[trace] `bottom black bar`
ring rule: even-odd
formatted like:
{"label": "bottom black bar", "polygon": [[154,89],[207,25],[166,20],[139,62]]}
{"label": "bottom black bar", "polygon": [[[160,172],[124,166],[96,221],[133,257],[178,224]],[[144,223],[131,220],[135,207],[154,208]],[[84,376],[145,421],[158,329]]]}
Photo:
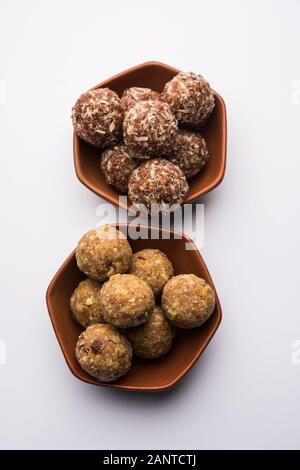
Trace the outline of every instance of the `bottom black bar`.
{"label": "bottom black bar", "polygon": [[235,463],[245,464],[258,463],[262,464],[265,460],[268,465],[274,461],[277,465],[281,463],[286,467],[287,463],[295,461],[297,457],[297,451],[211,451],[189,450],[128,450],[124,451],[120,450],[94,450],[90,451],[78,450],[71,451],[49,450],[42,451],[24,450],[2,450],[1,453],[1,463],[5,461],[11,465],[15,465],[38,464],[41,469],[41,465],[61,465],[66,464],[87,469],[92,465],[92,470],[119,467],[126,469],[140,469],[145,468],[179,466],[198,469],[203,468],[204,465],[221,464],[223,465]]}

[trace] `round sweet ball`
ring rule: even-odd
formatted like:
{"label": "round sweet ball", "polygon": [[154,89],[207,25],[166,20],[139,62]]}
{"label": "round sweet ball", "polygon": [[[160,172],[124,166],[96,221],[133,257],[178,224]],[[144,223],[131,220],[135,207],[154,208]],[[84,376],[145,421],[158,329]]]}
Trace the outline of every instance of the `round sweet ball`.
{"label": "round sweet ball", "polygon": [[145,208],[150,212],[151,206],[154,213],[159,205],[162,210],[174,208],[182,203],[189,188],[186,178],[180,168],[169,161],[164,159],[154,159],[144,163],[134,170],[129,180],[128,189],[128,195],[130,200],[136,207],[140,207],[141,211]]}
{"label": "round sweet ball", "polygon": [[172,277],[174,272],[172,264],[168,257],[164,253],[157,249],[145,249],[133,254],[130,272],[149,284],[153,292],[154,296],[160,295],[164,286],[168,280]]}
{"label": "round sweet ball", "polygon": [[123,233],[108,225],[104,225],[88,232],[80,239],[76,249],[76,257],[78,268],[92,279],[100,282],[104,282],[112,276],[118,273],[123,273],[127,272],[131,264],[132,254],[131,248]]}
{"label": "round sweet ball", "polygon": [[154,297],[151,288],[142,280],[131,274],[124,274],[114,276],[103,285],[100,296],[104,317],[107,322],[118,328],[127,328],[137,326],[147,321],[152,313],[154,306]]}
{"label": "round sweet ball", "polygon": [[97,148],[105,148],[116,144],[121,139],[122,133],[122,125],[124,113],[121,101],[116,93],[108,88],[98,88],[100,89],[91,90],[81,95],[72,109],[72,119],[74,128],[77,135],[82,139]]}
{"label": "round sweet ball", "polygon": [[74,319],[84,328],[94,323],[104,323],[104,318],[102,312],[102,307],[100,301],[100,293],[102,285],[97,282],[90,279],[87,279],[81,282],[80,282],[78,286],[74,291],[70,299],[70,306]]}
{"label": "round sweet ball", "polygon": [[134,170],[140,163],[139,159],[132,158],[129,154],[127,148],[122,144],[117,146],[112,149],[107,149],[102,153],[101,162],[101,168],[105,178],[106,182],[122,193],[126,193],[128,189],[128,181],[131,174]]}
{"label": "round sweet ball", "polygon": [[166,354],[170,350],[175,333],[175,329],[169,323],[163,313],[161,307],[155,306],[154,310],[148,321],[142,325],[129,330],[127,336],[132,345],[134,354],[141,357],[152,359],[160,357]]}
{"label": "round sweet ball", "polygon": [[212,112],[215,105],[214,96],[208,82],[203,77],[192,72],[188,73],[182,73],[184,72],[178,74],[170,81],[165,84],[162,94],[162,99],[168,104],[178,120],[179,123],[189,127],[196,128],[204,124]]}
{"label": "round sweet ball", "polygon": [[131,154],[137,157],[145,158],[145,155],[149,157],[167,155],[171,153],[173,147],[173,143],[177,130],[177,122],[169,107],[166,103],[159,101],[137,101],[125,114],[123,126],[123,132],[124,140]]}
{"label": "round sweet ball", "polygon": [[121,101],[124,109],[126,110],[127,109],[133,105],[138,101],[159,101],[161,98],[160,93],[150,89],[151,88],[137,87],[131,87],[126,89],[125,89],[122,95]]}
{"label": "round sweet ball", "polygon": [[187,179],[190,179],[197,175],[205,166],[209,158],[209,154],[206,142],[200,133],[183,130],[179,130],[175,140],[174,152],[170,160],[173,163],[179,166]]}
{"label": "round sweet ball", "polygon": [[124,375],[131,368],[132,352],[132,348],[128,340],[121,335],[114,327],[110,325],[97,323],[90,326],[83,332],[79,335],[75,351],[76,358],[82,369],[90,375],[104,382],[110,382],[115,380]]}
{"label": "round sweet ball", "polygon": [[165,314],[169,321],[175,325],[182,328],[188,329],[201,326],[209,318],[213,312],[215,307],[215,296],[214,292],[208,283],[203,279],[193,274],[184,274],[173,277],[165,286],[162,295],[162,307]]}

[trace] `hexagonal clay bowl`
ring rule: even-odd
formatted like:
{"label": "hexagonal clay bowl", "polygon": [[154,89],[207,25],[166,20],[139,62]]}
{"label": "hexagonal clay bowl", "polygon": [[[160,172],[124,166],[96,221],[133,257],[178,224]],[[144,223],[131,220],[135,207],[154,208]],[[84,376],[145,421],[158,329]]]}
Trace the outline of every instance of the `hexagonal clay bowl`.
{"label": "hexagonal clay bowl", "polygon": [[[134,356],[131,369],[126,375],[114,382],[103,383],[85,373],[80,367],[75,358],[75,346],[79,335],[82,330],[80,326],[73,320],[69,304],[70,297],[79,282],[86,277],[77,267],[74,250],[55,275],[48,288],[46,296],[48,309],[54,330],[66,361],[72,373],[79,379],[87,383],[126,390],[145,391],[159,391],[168,389],[178,383],[193,366],[214,335],[221,321],[222,316],[220,303],[216,293],[216,307],[211,317],[203,326],[189,330],[178,330],[171,349],[166,355],[158,359],[150,360],[139,358]],[[183,273],[193,273],[205,279],[216,292],[208,270],[200,254],[191,240],[185,235],[180,239],[174,237],[174,232],[161,229],[153,229],[157,238],[132,240],[128,238],[134,252],[147,248],[154,248],[162,250],[172,261],[176,275]],[[120,225],[120,229],[126,233],[127,225]],[[186,244],[189,244],[189,249],[186,249]]]}
{"label": "hexagonal clay bowl", "polygon": [[[210,158],[206,167],[195,177],[189,182],[190,188],[185,198],[184,203],[191,203],[220,184],[224,176],[226,161],[226,143],[227,137],[226,114],[225,104],[222,98],[218,93],[214,91],[215,103],[215,107],[205,126],[201,127],[201,134],[205,137],[210,154]],[[126,203],[119,201],[120,193],[111,186],[106,183],[105,179],[100,167],[100,162],[101,150],[95,148],[80,139],[74,131],[73,144],[75,169],[78,178],[85,186],[98,195],[112,203],[127,209]],[[132,86],[148,87],[159,92],[161,92],[166,82],[176,75],[180,70],[158,62],[147,62],[122,72],[92,88],[108,87],[116,91],[120,97],[125,89]]]}

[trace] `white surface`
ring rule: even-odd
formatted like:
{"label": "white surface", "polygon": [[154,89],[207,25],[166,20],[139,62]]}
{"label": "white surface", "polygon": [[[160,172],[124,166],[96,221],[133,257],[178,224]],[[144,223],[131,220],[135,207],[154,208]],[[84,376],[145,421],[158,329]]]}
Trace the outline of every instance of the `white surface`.
{"label": "white surface", "polygon": [[[0,8],[0,87],[1,222],[1,255],[0,338],[6,343],[6,365],[0,365],[0,448],[163,448],[167,449],[294,448],[299,447],[299,405],[300,365],[291,363],[292,343],[300,338],[299,269],[299,149],[300,100],[299,27],[300,4],[297,0],[281,1],[195,1],[188,0],[107,2],[91,1],[23,1],[2,0]],[[228,113],[228,162],[226,176],[222,185],[205,198],[205,242],[202,252],[217,288],[223,308],[223,324],[201,359],[180,385],[172,391],[153,395],[120,392],[87,385],[75,379],[68,370],[50,324],[45,304],[45,291],[52,276],[84,232],[97,224],[96,208],[100,200],[76,180],[73,167],[70,109],[80,92],[116,73],[146,60],[158,60],[182,69],[201,72],[224,97]]]}

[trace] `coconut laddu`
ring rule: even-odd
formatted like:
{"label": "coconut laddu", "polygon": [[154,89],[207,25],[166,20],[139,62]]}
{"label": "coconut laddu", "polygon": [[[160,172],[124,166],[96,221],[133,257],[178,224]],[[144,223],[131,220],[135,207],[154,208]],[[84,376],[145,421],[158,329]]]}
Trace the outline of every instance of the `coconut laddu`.
{"label": "coconut laddu", "polygon": [[116,93],[108,88],[98,88],[87,92],[81,95],[72,109],[72,120],[75,132],[80,138],[97,148],[107,148],[116,144],[121,140],[122,134],[122,124],[124,115],[124,111],[120,99]]}
{"label": "coconut laddu", "polygon": [[75,353],[78,363],[85,372],[103,382],[110,382],[115,380],[124,375],[131,368],[132,352],[132,348],[128,340],[117,331],[117,329],[110,325],[97,323],[90,326],[79,336],[76,346]]}
{"label": "coconut laddu", "polygon": [[138,101],[157,101],[161,100],[160,93],[150,89],[151,88],[139,87],[131,87],[126,89],[125,89],[122,95],[121,100],[122,105],[124,110],[126,110],[132,106]]}
{"label": "coconut laddu", "polygon": [[78,268],[86,274],[90,278],[99,282],[104,282],[112,276],[119,273],[123,273],[127,272],[130,266],[132,257],[132,251],[130,245],[124,235],[119,231],[113,227],[108,225],[104,225],[88,232],[80,239],[76,249],[76,257]]}
{"label": "coconut laddu", "polygon": [[136,103],[126,111],[123,124],[123,135],[124,141],[131,154],[136,158],[141,157],[141,158],[168,155],[172,152],[173,140],[177,131],[177,120],[166,103],[159,101],[136,101]]}
{"label": "coconut laddu", "polygon": [[174,270],[172,264],[168,257],[161,251],[157,249],[144,249],[133,254],[131,267],[130,269],[130,273],[135,275],[149,284],[153,292],[154,296],[160,295],[165,284],[173,276]]}
{"label": "coconut laddu", "polygon": [[214,109],[215,103],[214,96],[209,84],[201,75],[191,72],[180,72],[169,81],[165,85],[161,95],[163,100],[167,103],[177,119],[179,123],[190,128],[198,128],[204,124]]}
{"label": "coconut laddu", "polygon": [[126,334],[132,345],[134,354],[143,358],[154,359],[163,356],[170,350],[175,333],[175,329],[168,321],[159,306],[155,306],[152,314],[147,322],[135,328],[129,329]]}
{"label": "coconut laddu", "polygon": [[77,287],[74,291],[70,299],[70,306],[74,319],[84,328],[94,323],[104,323],[104,319],[100,299],[101,284],[91,279],[88,279],[81,281]]}
{"label": "coconut laddu", "polygon": [[189,188],[186,178],[179,167],[166,159],[152,159],[136,168],[129,179],[128,188],[128,195],[131,202],[143,212],[155,212],[159,210],[168,210],[176,208],[182,203]]}
{"label": "coconut laddu", "polygon": [[162,299],[162,307],[166,316],[171,323],[179,327],[187,329],[201,326],[202,324],[206,322],[213,312],[215,307],[215,295],[213,290],[209,284],[203,279],[193,274],[182,274],[174,277],[168,281],[163,290]]}
{"label": "coconut laddu", "polygon": [[147,321],[152,313],[154,306],[154,297],[151,289],[149,285],[141,279],[134,275],[130,274],[117,274],[104,284],[101,290],[100,299],[103,310],[103,314],[106,322],[111,324],[119,328],[127,328],[137,326]]}

